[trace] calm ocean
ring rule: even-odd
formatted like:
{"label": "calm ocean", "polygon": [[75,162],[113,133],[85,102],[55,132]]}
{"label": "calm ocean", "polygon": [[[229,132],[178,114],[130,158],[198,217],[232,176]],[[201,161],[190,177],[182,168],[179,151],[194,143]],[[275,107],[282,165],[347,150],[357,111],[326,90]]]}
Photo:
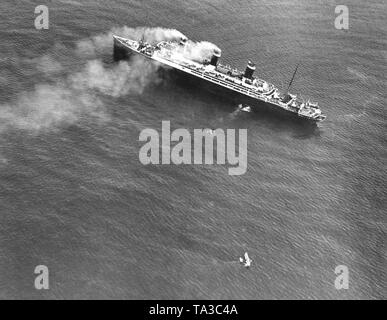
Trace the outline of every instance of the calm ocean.
{"label": "calm ocean", "polygon": [[[336,1],[284,0],[278,1],[188,0],[164,0],[130,1],[118,0],[52,1],[1,0],[0,16],[0,298],[63,299],[112,298],[123,299],[387,299],[386,140],[387,2],[380,0],[348,2],[350,30],[337,30],[334,26]],[[222,48],[222,61],[243,69],[250,58],[257,64],[256,74],[285,90],[295,66],[301,62],[291,91],[318,102],[328,119],[314,128],[270,114],[235,113],[235,105],[201,89],[160,78],[152,66],[145,64],[141,70],[130,65],[112,63],[111,32],[137,34],[137,27],[175,28],[194,41],[208,40]],[[244,128],[248,130],[248,170],[243,176],[230,176],[225,165],[163,165],[143,166],[138,159],[140,131],[145,128],[161,129],[161,120],[171,120],[171,128]],[[50,290],[36,290],[34,268],[42,263],[50,270]],[[40,3],[49,7],[49,30],[36,30],[34,9]],[[349,290],[335,290],[335,269],[338,265],[348,266],[350,278]],[[247,270],[236,261],[246,250],[254,262]]]}

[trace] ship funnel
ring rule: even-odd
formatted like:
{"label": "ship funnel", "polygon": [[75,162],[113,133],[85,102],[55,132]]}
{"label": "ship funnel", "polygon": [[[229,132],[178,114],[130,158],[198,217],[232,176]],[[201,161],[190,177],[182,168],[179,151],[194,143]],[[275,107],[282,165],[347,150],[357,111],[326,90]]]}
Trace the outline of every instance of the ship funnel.
{"label": "ship funnel", "polygon": [[216,67],[218,64],[219,60],[221,56],[221,52],[220,50],[216,50],[213,55],[211,59],[210,64]]}
{"label": "ship funnel", "polygon": [[256,69],[255,64],[250,61],[249,61],[246,68],[244,75],[245,78],[252,79],[253,75],[253,74],[255,70]]}

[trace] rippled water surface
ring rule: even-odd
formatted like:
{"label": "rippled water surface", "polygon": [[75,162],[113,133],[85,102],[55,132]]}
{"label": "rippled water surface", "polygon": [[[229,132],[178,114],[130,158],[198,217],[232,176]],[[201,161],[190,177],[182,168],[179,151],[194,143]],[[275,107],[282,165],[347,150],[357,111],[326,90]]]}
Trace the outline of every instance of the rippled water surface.
{"label": "rippled water surface", "polygon": [[[386,126],[385,122],[386,84],[386,2],[351,0],[349,31],[334,29],[336,1],[222,1],[218,0],[80,1],[48,1],[50,30],[35,30],[34,25],[34,1],[3,0],[0,14],[0,298],[63,298],[192,299],[345,298],[386,298]],[[318,101],[328,118],[315,128],[268,114],[235,113],[233,103],[206,92],[199,88],[159,77],[154,67],[143,61],[117,65],[112,62],[111,31],[137,33],[123,26],[176,28],[193,40],[210,40],[222,49],[223,61],[243,69],[248,58],[257,63],[257,75],[285,89],[297,62],[301,64],[291,90]],[[229,176],[225,165],[143,166],[138,159],[140,131],[145,128],[161,129],[161,120],[171,120],[171,128],[248,128],[248,168],[245,175]],[[35,265],[46,264],[50,271],[50,291],[36,291],[33,286]],[[334,270],[337,265],[347,265],[350,272],[349,290],[336,291]],[[254,261],[248,271],[238,263],[238,257],[246,251]]]}

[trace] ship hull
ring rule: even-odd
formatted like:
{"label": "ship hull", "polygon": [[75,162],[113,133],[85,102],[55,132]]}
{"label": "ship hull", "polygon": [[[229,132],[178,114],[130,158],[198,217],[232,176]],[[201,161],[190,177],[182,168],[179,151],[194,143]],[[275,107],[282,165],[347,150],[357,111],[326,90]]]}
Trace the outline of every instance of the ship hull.
{"label": "ship hull", "polygon": [[[241,104],[245,104],[251,107],[252,112],[259,114],[274,114],[277,116],[289,119],[289,115],[293,119],[299,119],[304,121],[309,119],[302,119],[295,113],[288,111],[270,103],[247,96],[235,91],[219,85],[177,69],[166,69],[165,72],[173,76],[177,83],[183,83],[191,88],[194,87],[204,91],[205,90],[218,99],[225,102],[227,104],[231,104],[235,107]],[[309,122],[315,122],[314,120]]]}
{"label": "ship hull", "polygon": [[[304,117],[300,116],[297,112],[293,112],[285,109],[275,104],[255,98],[249,96],[223,86],[217,85],[217,84],[187,72],[166,65],[162,70],[162,73],[166,73],[171,74],[179,80],[193,85],[207,91],[215,94],[220,97],[225,101],[230,101],[235,104],[246,104],[250,106],[253,112],[261,113],[274,112],[278,115],[281,115],[287,118],[291,117],[291,118],[314,123],[320,121],[319,119]],[[115,61],[124,60],[129,60],[132,55],[139,55],[156,62],[152,57],[139,52],[124,45],[114,38],[114,52],[113,56]]]}

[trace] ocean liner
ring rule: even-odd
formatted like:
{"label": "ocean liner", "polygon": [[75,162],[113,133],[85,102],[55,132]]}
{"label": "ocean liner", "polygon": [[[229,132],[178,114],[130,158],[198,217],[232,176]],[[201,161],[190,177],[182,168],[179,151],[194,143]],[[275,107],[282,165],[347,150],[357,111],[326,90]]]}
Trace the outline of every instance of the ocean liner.
{"label": "ocean liner", "polygon": [[241,99],[241,101],[247,101],[253,110],[265,106],[271,109],[281,110],[294,115],[300,118],[315,122],[323,121],[326,117],[322,113],[317,103],[307,102],[301,101],[296,95],[289,93],[289,89],[294,79],[297,70],[297,66],[288,86],[286,94],[282,93],[274,85],[254,76],[254,72],[256,68],[255,64],[249,61],[244,72],[238,70],[227,65],[223,65],[219,62],[221,55],[220,49],[215,49],[210,58],[199,62],[189,58],[183,53],[188,42],[187,38],[183,37],[178,40],[170,41],[162,41],[156,44],[152,44],[145,41],[144,38],[137,40],[128,39],[114,35],[114,56],[115,60],[128,59],[132,53],[138,54],[183,73],[211,84],[215,86],[237,94]]}

